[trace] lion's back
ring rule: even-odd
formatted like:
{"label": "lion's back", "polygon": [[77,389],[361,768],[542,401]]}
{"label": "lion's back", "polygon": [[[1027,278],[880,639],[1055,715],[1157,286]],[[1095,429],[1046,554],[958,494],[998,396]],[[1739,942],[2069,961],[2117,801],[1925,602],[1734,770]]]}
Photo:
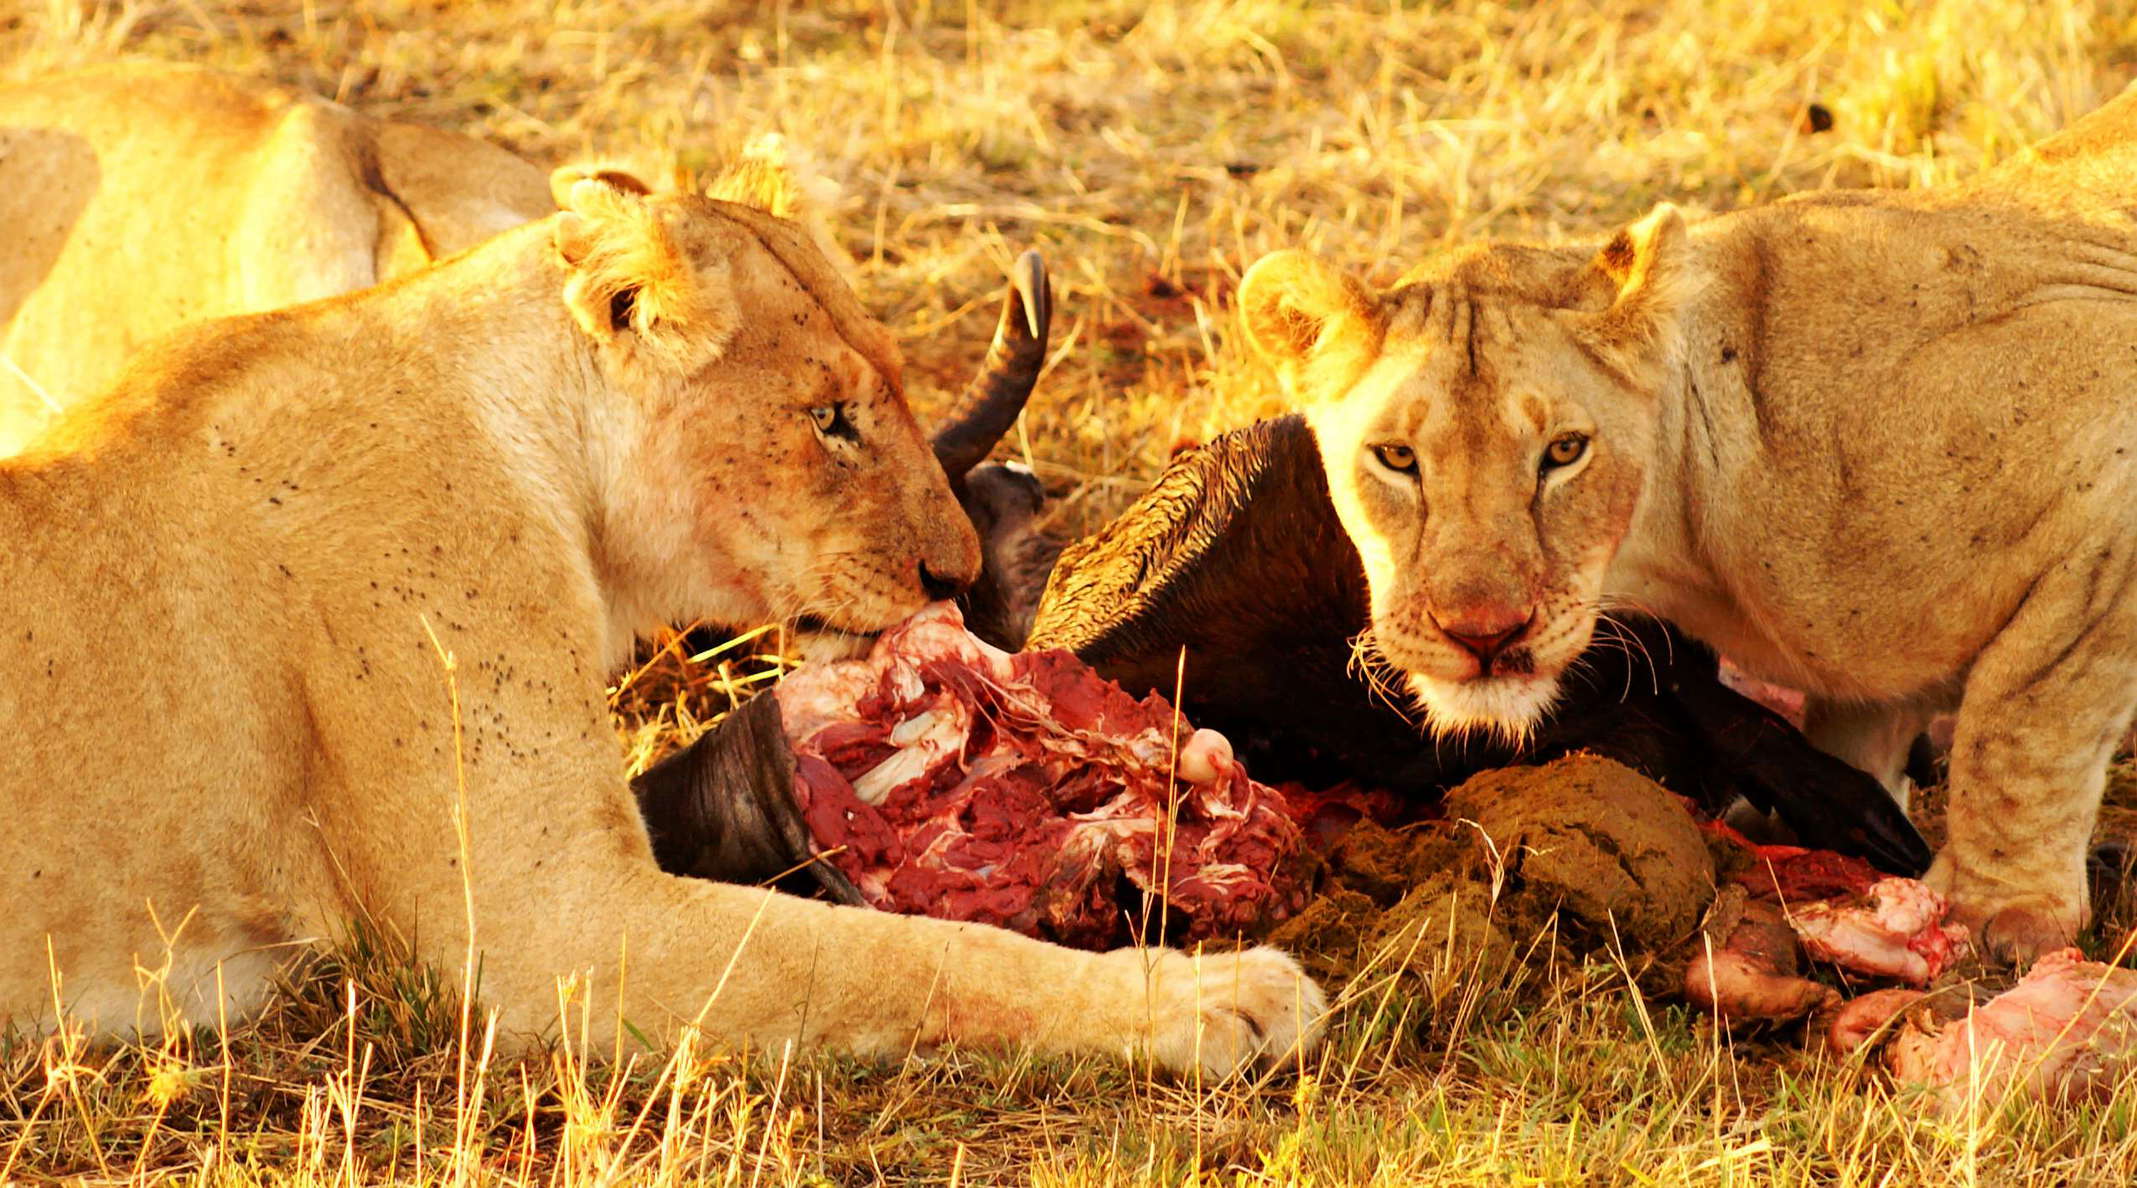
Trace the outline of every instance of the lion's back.
{"label": "lion's back", "polygon": [[544,172],[508,152],[458,134],[381,121],[315,97],[194,67],[137,62],[0,88],[0,346],[15,367],[0,370],[0,456],[20,447],[58,411],[105,389],[132,355],[175,328],[201,319],[267,310],[345,293],[419,268],[553,209]]}
{"label": "lion's back", "polygon": [[1977,177],[1959,192],[1978,198],[2018,197],[2055,208],[2091,208],[2125,214],[2137,205],[2137,84],[2105,104]]}

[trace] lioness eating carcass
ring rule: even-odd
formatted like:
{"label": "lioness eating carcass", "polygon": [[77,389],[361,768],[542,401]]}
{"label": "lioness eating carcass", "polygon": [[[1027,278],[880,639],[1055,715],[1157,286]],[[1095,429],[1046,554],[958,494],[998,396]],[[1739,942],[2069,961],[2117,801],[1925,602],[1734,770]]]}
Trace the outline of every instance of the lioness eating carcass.
{"label": "lioness eating carcass", "polygon": [[[104,390],[135,353],[189,322],[321,300],[419,270],[509,228],[555,212],[550,175],[507,151],[455,132],[374,117],[308,94],[202,68],[162,62],[126,62],[0,87],[0,457],[16,451],[69,406]],[[1015,421],[1043,360],[1050,305],[1043,267],[1029,254],[1015,265],[1015,290],[987,365],[936,430],[934,449],[963,505],[983,519],[987,506],[967,496],[963,480]],[[798,196],[799,185],[778,165],[746,156],[715,177],[708,193],[801,221],[826,255],[840,259],[828,228]],[[997,566],[989,565],[964,600],[983,630],[1002,617]],[[643,185],[623,171],[566,167],[559,177],[595,176],[636,189]]]}
{"label": "lioness eating carcass", "polygon": [[2137,219],[2137,95],[2128,95],[1967,185],[1928,191],[1815,194],[1688,224],[1666,204],[1597,248],[1477,245],[1429,262],[1384,294],[1298,251],[1264,258],[1244,280],[1239,300],[1248,337],[1311,410],[1336,511],[1368,570],[1374,638],[1442,728],[1523,732],[1545,711],[1603,609],[1638,608],[1673,621],[1760,676],[1809,691],[1813,740],[1893,784],[1926,716],[1957,706],[1948,842],[1928,876],[2003,955],[2022,956],[2067,943],[2086,912],[2085,854],[2109,756],[2137,705]]}
{"label": "lioness eating carcass", "polygon": [[[479,951],[480,992],[513,1037],[538,1032],[556,1017],[559,977],[574,977],[596,1011],[663,1040],[694,1024],[717,1037],[890,1053],[949,1040],[1026,1042],[1052,1052],[1147,1050],[1161,1065],[1220,1071],[1277,1058],[1314,1038],[1324,1002],[1289,959],[1268,949],[1201,957],[1159,949],[1086,955],[992,929],[862,911],[660,873],[624,782],[601,682],[644,627],[699,617],[742,623],[806,612],[833,628],[874,633],[974,576],[978,547],[902,397],[898,352],[795,226],[747,206],[695,197],[643,196],[589,178],[569,189],[568,211],[506,233],[437,267],[340,299],[198,326],[138,358],[108,395],[65,416],[24,455],[0,463],[0,585],[10,593],[0,640],[0,715],[14,735],[0,755],[0,878],[13,904],[0,923],[0,1025],[50,1026],[55,1004],[102,1032],[210,1022],[257,1007],[284,952],[360,914],[396,929],[441,963]],[[135,643],[122,654],[84,644],[109,622],[128,623]],[[161,968],[165,1006],[143,1009],[136,970]]]}

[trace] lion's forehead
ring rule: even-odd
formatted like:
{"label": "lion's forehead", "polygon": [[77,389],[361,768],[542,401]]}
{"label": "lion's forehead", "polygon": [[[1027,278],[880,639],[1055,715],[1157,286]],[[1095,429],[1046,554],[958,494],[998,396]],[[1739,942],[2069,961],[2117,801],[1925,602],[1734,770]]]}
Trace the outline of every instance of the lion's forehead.
{"label": "lion's forehead", "polygon": [[816,249],[798,225],[750,207],[726,202],[700,199],[699,206],[754,241],[763,259],[758,270],[768,279],[789,290],[844,343],[871,364],[894,387],[902,382],[902,355],[891,332],[867,312],[828,259]]}
{"label": "lion's forehead", "polygon": [[[817,394],[829,399],[856,400],[904,409],[902,363],[894,348],[864,350],[837,315],[804,290],[797,290],[784,275],[774,272],[750,284],[749,316],[730,345],[731,356],[745,354],[772,370],[788,374],[797,387],[822,389]],[[871,373],[878,382],[868,383]]]}
{"label": "lion's forehead", "polygon": [[[1491,331],[1455,341],[1431,336],[1389,337],[1373,373],[1364,418],[1378,431],[1399,435],[1428,452],[1437,449],[1479,451],[1531,440],[1550,429],[1555,407],[1529,356],[1537,341]],[[1479,320],[1493,320],[1492,311],[1482,311]]]}

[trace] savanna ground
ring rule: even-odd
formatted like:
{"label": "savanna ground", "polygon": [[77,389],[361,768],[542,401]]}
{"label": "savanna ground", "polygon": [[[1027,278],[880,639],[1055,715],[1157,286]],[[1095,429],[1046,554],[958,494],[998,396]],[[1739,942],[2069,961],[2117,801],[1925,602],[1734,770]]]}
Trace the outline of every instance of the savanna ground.
{"label": "savanna ground", "polygon": [[[481,135],[546,164],[596,155],[667,173],[708,170],[774,132],[811,174],[869,305],[903,337],[924,406],[960,382],[985,346],[1005,264],[1027,244],[1046,250],[1059,290],[1055,360],[1012,446],[1051,486],[1059,529],[1079,532],[1120,508],[1156,473],[1172,447],[1279,410],[1280,401],[1231,333],[1228,294],[1262,251],[1304,243],[1382,281],[1441,244],[1482,234],[1538,237],[1600,233],[1662,198],[1716,212],[1807,188],[1930,185],[1993,162],[2099,104],[2137,72],[2137,0],[2023,0],[1906,4],[1872,0],[1682,0],[1420,5],[1227,0],[761,4],[642,0],[182,0],[136,3],[0,2],[0,78],[131,55],[205,62],[299,85],[368,109]],[[547,1056],[508,1062],[486,1056],[480,1017],[462,1017],[455,977],[413,969],[361,936],[297,971],[267,1018],[230,1031],[119,1051],[20,1043],[0,1056],[0,1177],[252,1181],[1130,1182],[2127,1183],[2137,1174],[2137,1087],[2098,1107],[1933,1113],[1874,1073],[1806,1052],[1799,1038],[1732,1036],[1675,1005],[1644,1001],[1619,962],[1532,971],[1514,1012],[1475,986],[1432,1002],[1370,974],[1348,989],[1329,1043],[1300,1067],[1257,1083],[1201,1087],[1132,1068],[963,1051],[889,1066],[775,1051],[640,1057],[616,1020],[579,1019]],[[761,637],[700,661],[671,646],[617,682],[618,729],[640,764],[778,674]]]}

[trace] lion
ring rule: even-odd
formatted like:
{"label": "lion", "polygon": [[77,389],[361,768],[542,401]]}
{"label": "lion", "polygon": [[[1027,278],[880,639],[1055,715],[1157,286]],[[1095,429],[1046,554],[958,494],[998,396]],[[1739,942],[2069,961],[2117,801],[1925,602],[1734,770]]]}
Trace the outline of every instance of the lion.
{"label": "lion", "polygon": [[1561,675],[1612,610],[1640,610],[1674,621],[1757,676],[1808,691],[1812,740],[1900,789],[1908,744],[1930,714],[1956,710],[1947,841],[1928,875],[1992,953],[2014,961],[2069,942],[2087,918],[2085,856],[2109,757],[2137,709],[2137,189],[2137,94],[2128,94],[1973,181],[1936,190],[1815,193],[1694,222],[1666,203],[1597,246],[1468,245],[1422,265],[1385,292],[1295,249],[1257,261],[1238,294],[1245,337],[1310,413],[1340,521],[1362,555],[1371,593],[1371,636],[1440,730],[1525,733],[1552,704]]}
{"label": "lion", "polygon": [[0,88],[0,222],[9,251],[0,256],[0,454],[14,452],[64,408],[102,392],[137,351],[187,321],[267,310],[341,294],[429,265],[506,229],[555,212],[546,171],[484,141],[415,124],[379,120],[295,90],[257,85],[210,70],[163,63],[124,63]]}
{"label": "lion", "polygon": [[[104,391],[136,352],[187,322],[278,308],[339,295],[426,267],[507,229],[555,213],[549,171],[486,141],[418,124],[379,119],[303,92],[188,65],[128,61],[0,87],[0,257],[0,456],[15,452],[67,407]],[[842,265],[828,226],[784,178],[775,189],[753,175],[774,167],[761,158],[746,158],[713,181],[717,197],[775,193],[774,212],[802,224],[820,250]],[[636,181],[624,168],[586,168],[623,185]]]}
{"label": "lion", "polygon": [[[803,615],[835,630],[873,634],[973,579],[979,547],[904,399],[899,353],[801,229],[756,207],[563,172],[561,211],[370,289],[292,308],[201,323],[141,352],[105,395],[72,408],[0,469],[0,716],[12,733],[0,763],[0,883],[14,890],[0,927],[0,1027],[148,1034],[242,1017],[260,1007],[284,958],[357,919],[408,939],[424,961],[472,970],[507,1042],[534,1043],[557,1022],[560,996],[663,1044],[694,1032],[737,1043],[805,1043],[876,1056],[955,1043],[1025,1043],[1044,1053],[1145,1054],[1159,1066],[1216,1074],[1277,1061],[1314,1043],[1326,1001],[1290,958],[1266,948],[1209,956],[1158,948],[1087,954],[991,928],[873,912],[661,873],[628,787],[602,684],[642,630],[698,618],[735,625]],[[123,622],[128,648],[85,644]]]}

